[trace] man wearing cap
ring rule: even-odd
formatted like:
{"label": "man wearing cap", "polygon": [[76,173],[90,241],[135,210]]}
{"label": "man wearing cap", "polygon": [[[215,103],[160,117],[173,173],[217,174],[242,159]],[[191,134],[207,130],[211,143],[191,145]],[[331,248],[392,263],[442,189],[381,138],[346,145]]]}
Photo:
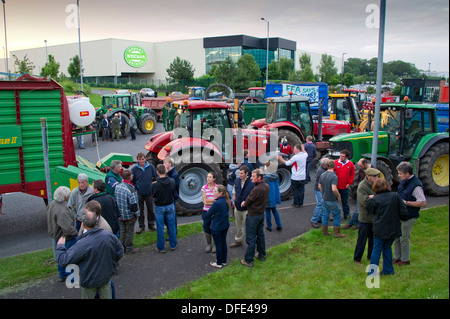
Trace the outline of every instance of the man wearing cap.
{"label": "man wearing cap", "polygon": [[358,219],[360,223],[360,227],[358,231],[358,236],[354,253],[353,259],[357,264],[361,264],[361,259],[368,239],[368,247],[367,258],[370,260],[371,255],[373,247],[373,233],[372,229],[373,225],[373,219],[374,215],[367,212],[366,207],[366,201],[370,195],[374,195],[372,188],[372,186],[375,181],[380,175],[380,171],[376,169],[371,167],[365,171],[366,176],[362,182],[358,185],[357,194],[357,201],[359,212]]}

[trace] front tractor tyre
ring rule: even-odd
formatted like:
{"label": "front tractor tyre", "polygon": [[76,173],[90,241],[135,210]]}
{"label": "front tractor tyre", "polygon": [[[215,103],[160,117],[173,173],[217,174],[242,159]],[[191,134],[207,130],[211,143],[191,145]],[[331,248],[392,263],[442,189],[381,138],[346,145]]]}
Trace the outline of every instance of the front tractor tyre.
{"label": "front tractor tyre", "polygon": [[418,176],[423,185],[426,193],[435,196],[449,196],[449,144],[448,143],[440,143],[431,147],[420,160],[420,165],[418,171]]}
{"label": "front tractor tyre", "polygon": [[175,168],[178,173],[180,178],[179,193],[179,197],[176,202],[177,215],[184,216],[182,215],[189,216],[195,214],[201,214],[203,206],[202,192],[201,189],[207,182],[206,178],[209,172],[214,172],[216,176],[216,184],[222,184],[223,180],[219,165],[214,163],[209,164],[203,163],[180,163],[175,166]]}
{"label": "front tractor tyre", "polygon": [[150,114],[147,113],[147,114],[142,115],[139,120],[139,130],[144,134],[151,134],[156,130],[157,122],[155,117]]}

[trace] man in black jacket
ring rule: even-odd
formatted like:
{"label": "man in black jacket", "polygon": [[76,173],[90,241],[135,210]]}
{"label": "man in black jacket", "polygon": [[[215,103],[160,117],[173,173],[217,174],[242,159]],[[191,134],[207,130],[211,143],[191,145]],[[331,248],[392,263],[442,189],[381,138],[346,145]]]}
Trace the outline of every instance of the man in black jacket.
{"label": "man in black jacket", "polygon": [[175,205],[174,203],[178,196],[175,188],[175,184],[174,180],[166,176],[166,169],[163,164],[158,164],[156,169],[158,176],[157,180],[153,183],[151,188],[155,206],[155,218],[157,230],[157,243],[155,251],[163,253],[165,252],[164,223],[166,220],[169,237],[169,243],[172,251],[177,248],[175,213]]}
{"label": "man in black jacket", "polygon": [[93,181],[93,187],[94,195],[92,195],[88,198],[87,202],[94,200],[98,201],[100,204],[102,209],[101,211],[101,215],[108,223],[111,228],[113,233],[117,236],[120,230],[119,221],[120,213],[116,202],[114,198],[105,192],[105,182],[101,179]]}
{"label": "man in black jacket", "polygon": [[234,185],[234,195],[233,200],[235,204],[235,217],[236,229],[235,242],[229,245],[230,248],[234,248],[242,246],[243,239],[244,239],[246,215],[247,215],[247,208],[241,206],[241,203],[245,201],[247,197],[250,193],[254,186],[249,176],[249,168],[245,165],[241,165],[239,168],[239,178],[236,178]]}

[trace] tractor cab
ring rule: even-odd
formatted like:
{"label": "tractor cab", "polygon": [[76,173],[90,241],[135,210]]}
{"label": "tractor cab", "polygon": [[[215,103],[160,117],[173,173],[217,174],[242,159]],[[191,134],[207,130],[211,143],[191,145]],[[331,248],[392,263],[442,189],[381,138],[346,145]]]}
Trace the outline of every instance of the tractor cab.
{"label": "tractor cab", "polygon": [[330,115],[330,119],[344,121],[351,123],[352,128],[357,127],[360,121],[360,116],[354,94],[342,93],[336,93],[332,94],[329,94],[328,107],[328,112]]}
{"label": "tractor cab", "polygon": [[309,98],[302,96],[291,96],[286,97],[276,97],[268,99],[268,103],[266,117],[266,122],[270,128],[270,126],[279,126],[280,123],[294,125],[299,128],[303,136],[313,135],[314,131],[313,121],[310,109]]}
{"label": "tractor cab", "polygon": [[265,99],[265,87],[253,87],[249,88],[249,96],[245,99],[244,103],[263,103]]}
{"label": "tractor cab", "polygon": [[189,92],[188,90],[189,96],[189,100],[204,100],[205,98],[205,88],[203,87],[189,87]]}

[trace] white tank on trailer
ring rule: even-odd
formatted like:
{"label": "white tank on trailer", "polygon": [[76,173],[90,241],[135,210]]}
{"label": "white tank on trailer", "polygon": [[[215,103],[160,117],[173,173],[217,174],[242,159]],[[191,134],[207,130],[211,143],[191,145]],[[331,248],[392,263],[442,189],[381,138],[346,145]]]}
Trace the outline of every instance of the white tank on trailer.
{"label": "white tank on trailer", "polygon": [[77,96],[73,97],[67,97],[69,108],[69,114],[71,122],[78,126],[82,127],[90,125],[94,121],[95,117],[95,108],[90,102],[88,97],[82,97]]}

